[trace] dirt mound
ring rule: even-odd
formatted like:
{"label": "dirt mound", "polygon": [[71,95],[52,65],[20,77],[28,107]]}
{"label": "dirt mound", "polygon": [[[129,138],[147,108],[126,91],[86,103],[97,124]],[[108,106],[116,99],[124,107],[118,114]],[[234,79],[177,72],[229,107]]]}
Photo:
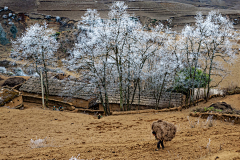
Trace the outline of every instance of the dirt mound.
{"label": "dirt mound", "polygon": [[3,83],[4,84],[1,86],[6,86],[13,87],[22,83],[26,81],[27,80],[21,77],[13,77],[8,79]]}
{"label": "dirt mound", "polygon": [[0,96],[0,106],[3,106],[7,103],[11,101],[11,100],[19,95],[19,93],[11,90],[12,89],[5,88],[3,89],[1,89]]}
{"label": "dirt mound", "polygon": [[234,109],[230,106],[232,105],[230,105],[225,102],[218,102],[216,103],[215,103],[209,106],[210,109],[210,107],[214,107],[214,109],[228,110],[228,109],[232,110]]}
{"label": "dirt mound", "polygon": [[230,107],[232,106],[230,105],[225,102],[217,102],[212,104],[208,107],[201,108],[197,108],[193,109],[193,112],[196,113],[198,112],[203,113],[211,113],[226,114],[231,114],[240,115],[240,110]]}
{"label": "dirt mound", "polygon": [[240,94],[240,87],[236,87],[235,89],[228,91],[227,92],[228,95]]}

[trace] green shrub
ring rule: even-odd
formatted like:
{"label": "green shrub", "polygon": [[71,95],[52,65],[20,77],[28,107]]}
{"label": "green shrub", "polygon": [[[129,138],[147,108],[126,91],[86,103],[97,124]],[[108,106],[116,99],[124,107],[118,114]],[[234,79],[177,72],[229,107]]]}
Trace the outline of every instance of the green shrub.
{"label": "green shrub", "polygon": [[214,111],[218,112],[222,112],[222,110],[221,109],[217,109]]}
{"label": "green shrub", "polygon": [[59,36],[60,34],[60,32],[56,32],[55,35],[55,36]]}
{"label": "green shrub", "polygon": [[214,107],[211,107],[207,108],[207,111],[214,111],[216,109]]}
{"label": "green shrub", "polygon": [[[190,88],[191,90],[192,84],[194,87],[195,88],[205,88],[209,79],[209,75],[205,73],[200,69],[196,69],[195,77],[193,81],[193,79],[193,77],[195,69],[194,67],[190,68],[187,68],[183,69],[177,73],[177,76],[176,76],[174,85],[173,90],[175,92],[182,93],[186,95],[190,94],[189,93]],[[191,83],[193,82],[193,84]]]}

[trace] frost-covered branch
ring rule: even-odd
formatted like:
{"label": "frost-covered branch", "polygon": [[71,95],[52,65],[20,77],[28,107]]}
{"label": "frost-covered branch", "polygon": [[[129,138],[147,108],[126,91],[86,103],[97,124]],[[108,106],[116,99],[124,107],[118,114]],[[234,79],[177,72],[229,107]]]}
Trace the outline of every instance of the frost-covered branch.
{"label": "frost-covered branch", "polygon": [[[39,76],[42,71],[45,78],[44,85],[46,95],[46,99],[49,99],[48,98],[49,93],[48,80],[48,74],[47,76],[48,71],[47,66],[51,64],[52,66],[54,63],[54,54],[57,50],[59,46],[59,44],[56,40],[52,35],[54,33],[52,29],[48,29],[46,23],[43,25],[35,24],[26,29],[26,31],[22,36],[17,38],[16,41],[12,41],[13,49],[13,50],[10,57],[16,60],[22,60],[27,61],[31,63],[30,67],[33,67]],[[46,107],[47,105],[47,100],[46,101]]]}

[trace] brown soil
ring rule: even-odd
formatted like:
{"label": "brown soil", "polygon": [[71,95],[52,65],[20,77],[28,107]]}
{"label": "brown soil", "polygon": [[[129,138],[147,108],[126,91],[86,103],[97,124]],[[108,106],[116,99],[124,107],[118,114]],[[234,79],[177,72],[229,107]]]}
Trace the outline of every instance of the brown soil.
{"label": "brown soil", "polygon": [[[231,114],[235,116],[240,115],[240,110],[236,109],[231,107],[231,105],[226,103],[227,102],[219,102],[211,104],[209,107],[199,108],[197,108],[192,111],[195,113],[199,112],[201,113],[212,113],[217,114],[215,113],[220,114]],[[197,116],[199,116],[198,113]],[[208,115],[210,114],[206,114]]]}
{"label": "brown soil", "polygon": [[9,77],[5,76],[0,74],[0,85],[1,87],[4,83]]}
{"label": "brown soil", "polygon": [[[188,117],[190,112],[194,107],[178,112],[162,112],[157,114],[151,113],[128,115],[110,116],[99,119],[94,116],[84,114],[67,112],[63,112],[40,109],[41,105],[30,103],[25,103],[25,109],[23,110],[0,108],[0,159],[16,159],[20,160],[31,159],[68,159],[79,156],[78,159],[158,159],[201,159],[235,160],[240,159],[240,127],[229,122],[215,120],[212,127],[204,126],[206,119],[202,119],[194,117]],[[151,133],[151,122],[161,119],[173,123],[177,126],[178,130],[175,138],[170,142],[165,143],[165,150],[155,151],[157,143]],[[206,107],[219,101],[223,101],[231,105],[233,108],[240,109],[240,95],[233,95],[222,98],[211,99],[208,103],[200,103],[197,107]],[[44,145],[34,146],[30,145],[31,139],[46,139]],[[191,129],[189,121],[196,122],[199,120],[199,124]],[[208,148],[209,137],[211,141]]]}
{"label": "brown soil", "polygon": [[9,89],[5,88],[6,89],[1,89],[0,94],[0,106],[4,106],[5,104],[9,102],[13,99],[19,95],[19,93]]}

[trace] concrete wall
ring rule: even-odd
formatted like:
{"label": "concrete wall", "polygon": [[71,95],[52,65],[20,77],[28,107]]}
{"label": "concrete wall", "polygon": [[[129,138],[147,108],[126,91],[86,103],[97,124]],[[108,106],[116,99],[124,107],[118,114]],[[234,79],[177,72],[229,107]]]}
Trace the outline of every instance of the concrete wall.
{"label": "concrete wall", "polygon": [[[193,95],[194,100],[203,99],[205,98],[207,91],[207,89],[201,88],[197,89],[199,88],[195,88],[194,91],[194,97]],[[210,89],[209,94],[209,96],[216,95],[224,96],[224,91],[219,89]]]}

